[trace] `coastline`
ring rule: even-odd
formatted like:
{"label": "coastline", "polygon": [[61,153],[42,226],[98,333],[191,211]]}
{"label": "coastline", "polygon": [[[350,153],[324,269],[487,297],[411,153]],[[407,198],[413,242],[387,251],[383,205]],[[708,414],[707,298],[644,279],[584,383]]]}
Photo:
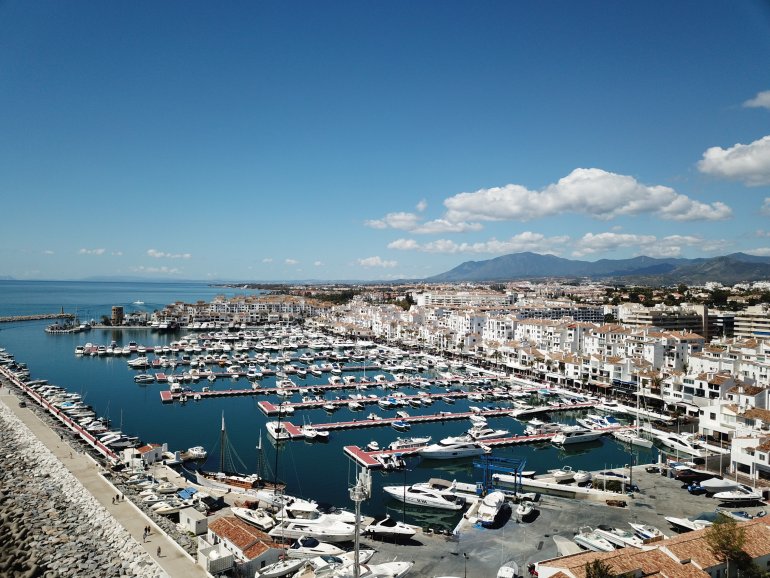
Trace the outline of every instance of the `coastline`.
{"label": "coastline", "polygon": [[[40,408],[18,406],[21,398],[4,377],[0,382],[0,470],[0,531],[11,539],[0,542],[0,574],[10,576],[76,576],[80,577],[131,576],[162,578],[169,576],[209,576],[182,548],[129,500],[114,503],[114,497],[121,492],[104,477],[105,470],[90,456],[69,443],[68,431],[55,431]],[[146,542],[142,541],[143,530],[148,524],[153,530]]]}

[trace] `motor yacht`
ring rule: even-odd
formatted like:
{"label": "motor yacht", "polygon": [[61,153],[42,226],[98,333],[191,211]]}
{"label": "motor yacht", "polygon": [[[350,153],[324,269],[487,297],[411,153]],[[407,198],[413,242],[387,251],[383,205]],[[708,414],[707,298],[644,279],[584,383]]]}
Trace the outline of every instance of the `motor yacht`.
{"label": "motor yacht", "polygon": [[713,495],[714,499],[718,500],[723,503],[733,503],[754,502],[761,501],[763,498],[762,493],[744,486],[741,486],[736,489],[718,492]]}
{"label": "motor yacht", "polygon": [[700,444],[694,441],[689,437],[680,434],[664,432],[654,437],[662,444],[673,450],[697,457],[703,457],[708,455],[708,451]]}
{"label": "motor yacht", "polygon": [[302,536],[293,543],[287,551],[288,558],[310,558],[318,556],[339,556],[344,553],[344,550],[330,543],[321,542],[315,538],[307,536]]}
{"label": "motor yacht", "polygon": [[427,447],[432,438],[428,436],[426,437],[398,438],[387,446],[389,450],[414,450]]}
{"label": "motor yacht", "polygon": [[264,531],[268,531],[275,526],[275,521],[264,509],[258,509],[254,510],[247,508],[232,506],[231,509],[232,513],[238,518]]}
{"label": "motor yacht", "polygon": [[266,429],[268,433],[273,439],[278,441],[291,439],[291,434],[280,421],[268,421],[265,425]]}
{"label": "motor yacht", "polygon": [[580,443],[584,443],[594,441],[602,436],[602,432],[593,430],[576,425],[574,426],[564,426],[561,432],[557,433],[552,439],[552,443],[563,446]]}
{"label": "motor yacht", "polygon": [[578,533],[574,536],[573,541],[584,549],[599,552],[610,552],[615,549],[612,543],[600,536],[589,526],[584,526],[579,529]]}
{"label": "motor yacht", "polygon": [[566,465],[560,468],[549,470],[549,473],[553,476],[554,480],[558,483],[569,481],[574,479],[575,473],[570,465]]}
{"label": "motor yacht", "polygon": [[298,539],[302,537],[313,537],[320,541],[333,542],[341,542],[353,540],[355,532],[354,526],[330,517],[323,515],[314,520],[298,519],[287,519],[281,520],[270,530],[269,535],[276,538],[289,538]]}
{"label": "motor yacht", "polygon": [[410,504],[434,508],[449,510],[459,510],[463,508],[465,504],[465,500],[454,493],[453,489],[447,490],[443,490],[432,487],[429,483],[416,483],[411,485],[393,486],[386,486],[382,488],[388,495],[397,500]]}
{"label": "motor yacht", "polygon": [[504,493],[500,491],[494,491],[487,494],[482,500],[477,511],[477,517],[482,526],[488,527],[493,524],[506,500],[506,497]]}
{"label": "motor yacht", "polygon": [[417,529],[413,526],[400,522],[388,516],[374,521],[364,528],[364,532],[374,535],[387,536],[393,538],[408,538],[414,535]]}
{"label": "motor yacht", "polygon": [[659,529],[653,526],[637,523],[629,522],[629,526],[634,530],[635,534],[644,540],[648,541],[666,538],[666,535]]}
{"label": "motor yacht", "polygon": [[593,531],[599,536],[618,547],[630,547],[642,548],[644,545],[644,540],[633,532],[618,528],[605,525],[600,525]]}
{"label": "motor yacht", "polygon": [[477,442],[462,442],[446,443],[444,439],[441,442],[421,448],[418,452],[423,458],[438,459],[449,459],[478,456],[490,452],[490,448]]}

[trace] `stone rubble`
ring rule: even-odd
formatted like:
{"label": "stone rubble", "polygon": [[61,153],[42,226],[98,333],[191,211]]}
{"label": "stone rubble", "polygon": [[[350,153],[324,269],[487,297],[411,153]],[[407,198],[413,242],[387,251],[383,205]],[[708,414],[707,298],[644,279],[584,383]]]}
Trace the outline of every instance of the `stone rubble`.
{"label": "stone rubble", "polygon": [[0,577],[53,578],[75,576],[79,578],[127,577],[163,578],[166,574],[134,539],[64,466],[7,407],[0,405]]}

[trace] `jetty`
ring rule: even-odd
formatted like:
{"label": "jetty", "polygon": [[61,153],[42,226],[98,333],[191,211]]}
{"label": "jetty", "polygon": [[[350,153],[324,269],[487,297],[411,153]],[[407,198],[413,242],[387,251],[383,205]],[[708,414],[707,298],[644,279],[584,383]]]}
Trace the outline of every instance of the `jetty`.
{"label": "jetty", "polygon": [[37,314],[13,316],[0,316],[0,323],[8,323],[29,321],[67,319],[71,321],[75,319],[75,315],[66,313],[55,313],[51,314]]}

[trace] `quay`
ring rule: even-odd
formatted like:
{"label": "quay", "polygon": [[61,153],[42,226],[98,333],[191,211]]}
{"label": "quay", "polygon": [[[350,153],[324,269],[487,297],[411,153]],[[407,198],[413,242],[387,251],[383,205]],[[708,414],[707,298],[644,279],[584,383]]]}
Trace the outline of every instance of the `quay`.
{"label": "quay", "polygon": [[[417,455],[421,447],[405,449],[381,449],[374,451],[368,451],[355,445],[349,445],[343,447],[343,452],[361,466],[371,469],[383,467],[383,462],[376,458],[396,455],[400,457]],[[477,444],[490,448],[514,445],[545,442],[552,440],[556,433],[543,433],[531,435],[517,435],[481,440]],[[613,426],[596,430],[604,434],[631,429],[629,426]],[[313,425],[318,429],[323,429],[322,427]]]}
{"label": "quay", "polygon": [[60,313],[56,313],[52,314],[39,314],[15,316],[0,316],[0,323],[8,323],[28,321],[61,319],[74,320],[75,316],[74,314]]}

